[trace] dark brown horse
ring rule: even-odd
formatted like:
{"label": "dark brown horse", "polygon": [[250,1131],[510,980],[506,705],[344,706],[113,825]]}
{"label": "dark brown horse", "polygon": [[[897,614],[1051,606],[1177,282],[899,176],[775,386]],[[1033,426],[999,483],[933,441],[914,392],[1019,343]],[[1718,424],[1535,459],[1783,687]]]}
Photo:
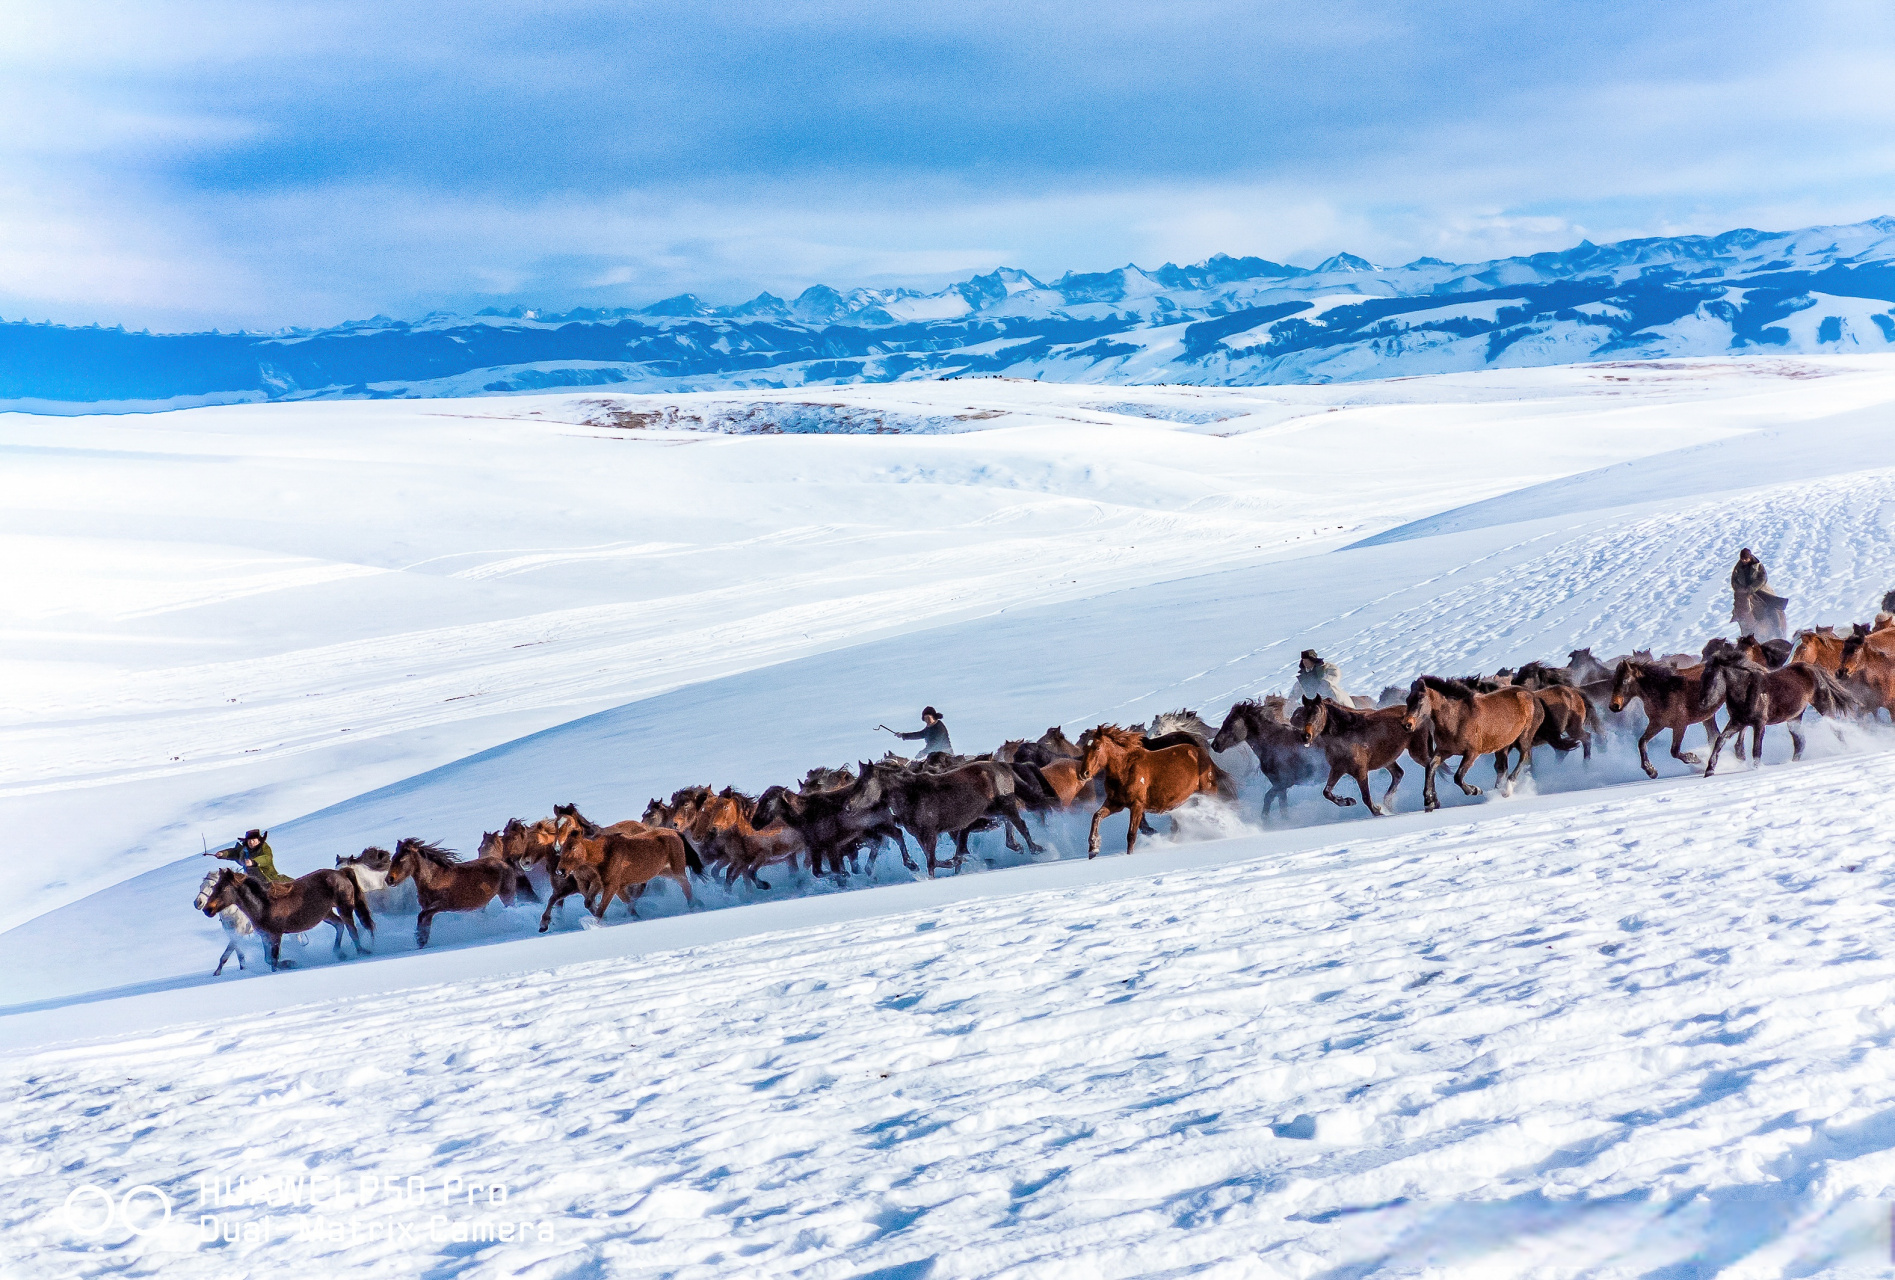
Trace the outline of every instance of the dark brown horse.
{"label": "dark brown horse", "polygon": [[1621,661],[1614,676],[1610,705],[1614,712],[1624,712],[1635,699],[1642,703],[1647,723],[1637,742],[1641,766],[1651,779],[1658,774],[1648,755],[1648,742],[1668,728],[1672,733],[1670,756],[1692,767],[1700,763],[1698,755],[1682,751],[1683,734],[1694,724],[1703,724],[1707,742],[1715,741],[1718,731],[1715,705],[1707,711],[1700,710],[1703,665],[1678,670],[1665,663],[1648,663],[1627,659]]}
{"label": "dark brown horse", "polygon": [[1243,701],[1233,705],[1210,745],[1214,751],[1222,752],[1243,744],[1249,744],[1270,786],[1263,799],[1262,816],[1268,817],[1273,800],[1278,803],[1280,813],[1286,816],[1290,789],[1295,786],[1313,783],[1322,775],[1323,755],[1305,744],[1301,734],[1271,714],[1264,704],[1256,701]]}
{"label": "dark brown horse", "polygon": [[392,887],[410,879],[415,882],[419,905],[416,927],[417,948],[426,947],[431,935],[432,919],[441,912],[480,911],[497,896],[507,908],[513,906],[521,873],[501,858],[486,858],[464,861],[456,851],[410,836],[399,841],[390,864],[387,883]]}
{"label": "dark brown horse", "polygon": [[916,839],[924,854],[928,875],[935,876],[938,867],[937,848],[942,835],[952,835],[957,846],[952,866],[958,873],[968,852],[968,840],[973,833],[1004,823],[1024,836],[1030,850],[1039,851],[1022,819],[1012,784],[1010,766],[976,762],[946,771],[917,771],[886,761],[862,765],[846,806],[854,813],[887,812]]}
{"label": "dark brown horse", "polygon": [[[1368,710],[1346,707],[1330,699],[1304,697],[1291,722],[1305,744],[1319,749],[1329,765],[1322,795],[1340,807],[1353,807],[1356,799],[1337,795],[1333,787],[1345,776],[1355,779],[1365,806],[1372,816],[1387,816],[1404,774],[1397,761],[1405,750],[1420,760],[1426,760],[1425,739],[1407,728],[1405,706]],[[1378,806],[1369,789],[1368,774],[1386,769],[1391,783]]]}
{"label": "dark brown horse", "polygon": [[865,848],[869,849],[871,870],[882,841],[895,840],[907,869],[920,870],[909,853],[904,832],[885,807],[852,808],[850,803],[860,779],[853,786],[802,794],[777,785],[766,789],[758,799],[752,821],[768,826],[779,821],[798,832],[808,850],[811,874],[822,874],[826,862],[833,878],[841,882],[844,876],[844,863]]}
{"label": "dark brown horse", "polygon": [[1823,716],[1852,715],[1858,710],[1854,699],[1835,676],[1811,664],[1792,663],[1773,671],[1734,650],[1719,653],[1705,664],[1698,710],[1713,711],[1721,702],[1729,719],[1713,741],[1704,776],[1712,776],[1725,739],[1746,729],[1752,730],[1752,764],[1761,764],[1761,747],[1766,726],[1782,723],[1792,738],[1794,759],[1800,760],[1806,742],[1797,724],[1806,709],[1813,706]]}
{"label": "dark brown horse", "polygon": [[280,959],[281,938],[287,933],[300,933],[326,922],[335,929],[334,956],[343,960],[342,935],[345,927],[358,954],[366,952],[357,929],[357,920],[373,935],[375,924],[354,878],[346,872],[324,868],[272,887],[233,868],[222,868],[198,900],[204,915],[213,918],[234,904],[266,940],[266,954],[272,970],[294,966]]}
{"label": "dark brown horse", "polygon": [[1152,749],[1145,746],[1142,734],[1111,725],[1102,725],[1093,730],[1080,765],[1080,779],[1101,778],[1105,797],[1092,819],[1088,843],[1089,859],[1100,853],[1100,825],[1107,816],[1129,809],[1127,853],[1132,854],[1146,813],[1166,813],[1196,794],[1234,795],[1234,788],[1212,757],[1207,744],[1190,740]]}
{"label": "dark brown horse", "polygon": [[[1424,810],[1439,808],[1434,773],[1450,756],[1462,757],[1453,779],[1466,796],[1481,795],[1481,789],[1465,779],[1475,759],[1491,754],[1495,757],[1496,781],[1508,795],[1521,769],[1528,764],[1532,747],[1544,718],[1544,707],[1532,691],[1512,687],[1481,695],[1454,681],[1424,675],[1413,682],[1405,710],[1405,723],[1410,732],[1425,734],[1428,742],[1424,786]],[[1506,758],[1509,750],[1519,753],[1509,772]]]}

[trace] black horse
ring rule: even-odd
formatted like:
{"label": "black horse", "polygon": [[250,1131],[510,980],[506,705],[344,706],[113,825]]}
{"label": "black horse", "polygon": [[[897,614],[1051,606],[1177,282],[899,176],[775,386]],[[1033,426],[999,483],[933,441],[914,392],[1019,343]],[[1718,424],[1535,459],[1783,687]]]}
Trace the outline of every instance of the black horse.
{"label": "black horse", "polygon": [[1316,783],[1322,778],[1326,762],[1322,753],[1304,744],[1302,733],[1268,715],[1263,705],[1254,701],[1243,701],[1232,706],[1210,746],[1214,751],[1223,752],[1245,742],[1250,746],[1270,787],[1263,800],[1262,813],[1267,819],[1273,799],[1278,803],[1280,813],[1286,816],[1290,787]]}

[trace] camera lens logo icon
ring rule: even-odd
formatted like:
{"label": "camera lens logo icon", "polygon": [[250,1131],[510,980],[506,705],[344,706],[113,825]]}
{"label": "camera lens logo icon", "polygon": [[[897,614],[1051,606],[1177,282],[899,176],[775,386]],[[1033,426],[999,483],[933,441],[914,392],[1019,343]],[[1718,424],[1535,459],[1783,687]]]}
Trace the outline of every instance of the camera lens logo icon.
{"label": "camera lens logo icon", "polygon": [[169,1224],[173,1210],[171,1198],[162,1190],[150,1184],[134,1185],[116,1199],[107,1191],[93,1184],[80,1184],[66,1198],[64,1212],[68,1225],[76,1234],[89,1238],[101,1236],[116,1223],[135,1235],[140,1236]]}

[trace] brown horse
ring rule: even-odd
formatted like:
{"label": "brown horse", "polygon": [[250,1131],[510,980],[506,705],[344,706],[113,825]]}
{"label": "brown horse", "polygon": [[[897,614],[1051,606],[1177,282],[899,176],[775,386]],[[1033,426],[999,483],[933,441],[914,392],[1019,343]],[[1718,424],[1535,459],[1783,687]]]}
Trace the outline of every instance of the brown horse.
{"label": "brown horse", "polygon": [[546,860],[542,849],[550,846],[557,837],[553,822],[544,819],[530,826],[515,818],[508,821],[501,830],[485,832],[477,848],[477,858],[482,859],[496,859],[506,862],[516,872],[516,892],[536,905],[540,899],[526,872],[532,862]]}
{"label": "brown horse", "polygon": [[1845,641],[1838,664],[1838,675],[1857,690],[1857,701],[1866,708],[1885,710],[1895,717],[1895,630],[1884,629],[1850,637]]}
{"label": "brown horse", "polygon": [[429,942],[433,917],[443,911],[458,912],[483,910],[497,895],[507,907],[513,906],[521,873],[503,859],[483,857],[464,862],[459,854],[435,843],[408,836],[399,841],[389,867],[387,883],[391,887],[411,879],[415,882],[419,905],[416,927],[416,946],[423,949]]}
{"label": "brown horse", "polygon": [[1725,726],[1713,741],[1704,776],[1712,776],[1725,739],[1748,728],[1752,731],[1752,764],[1761,764],[1761,747],[1766,726],[1782,723],[1792,738],[1794,759],[1800,760],[1806,742],[1797,724],[1806,709],[1812,706],[1823,716],[1850,715],[1858,710],[1854,699],[1836,676],[1810,664],[1792,663],[1773,671],[1731,649],[1713,657],[1705,664],[1698,711],[1712,711],[1721,702],[1729,716]]}
{"label": "brown horse", "polygon": [[1205,745],[1195,742],[1182,742],[1152,750],[1143,745],[1142,734],[1110,725],[1095,728],[1080,764],[1079,775],[1083,781],[1098,776],[1104,784],[1104,800],[1092,819],[1088,845],[1089,859],[1100,853],[1100,825],[1107,816],[1129,809],[1127,855],[1132,854],[1145,814],[1168,812],[1196,794],[1230,795],[1234,790]]}
{"label": "brown horse", "polygon": [[281,939],[285,933],[300,933],[326,922],[335,929],[334,958],[343,960],[342,935],[345,927],[359,955],[366,952],[357,929],[357,920],[373,935],[375,924],[352,875],[333,869],[320,869],[283,884],[266,887],[261,881],[233,868],[221,868],[207,890],[199,891],[199,907],[207,917],[215,918],[228,907],[236,906],[266,940],[266,955],[272,970],[294,966],[280,958]]}
{"label": "brown horse", "polygon": [[1839,673],[1846,639],[1835,634],[1833,627],[1823,626],[1798,633],[1789,661],[1808,663],[1822,668],[1834,674]]}
{"label": "brown horse", "polygon": [[[1439,807],[1435,786],[1435,772],[1450,756],[1462,757],[1453,779],[1466,796],[1481,795],[1481,788],[1465,781],[1467,772],[1477,757],[1495,755],[1496,783],[1509,795],[1521,769],[1528,764],[1532,747],[1544,718],[1544,706],[1531,691],[1513,687],[1479,695],[1458,682],[1423,675],[1413,682],[1405,709],[1405,724],[1411,733],[1425,733],[1427,744],[1424,789],[1424,810],[1431,811]],[[1509,773],[1505,759],[1509,750],[1519,753]]]}
{"label": "brown horse", "polygon": [[1225,751],[1247,742],[1270,786],[1263,799],[1262,816],[1268,817],[1273,800],[1277,802],[1281,813],[1286,816],[1290,788],[1314,782],[1321,776],[1323,756],[1304,743],[1302,735],[1275,716],[1263,702],[1243,701],[1233,705],[1210,744],[1214,751]]}
{"label": "brown horse", "polygon": [[770,890],[770,883],[759,878],[758,869],[774,863],[794,865],[807,851],[801,835],[779,820],[760,829],[754,825],[756,799],[728,787],[695,803],[687,832],[706,864],[723,863],[726,888],[732,888],[740,876],[760,890]]}
{"label": "brown horse", "polygon": [[556,805],[559,873],[540,922],[540,932],[547,932],[555,906],[567,896],[582,891],[595,921],[601,921],[612,900],[622,897],[630,914],[636,919],[635,901],[651,881],[662,876],[679,883],[689,908],[696,904],[688,873],[703,866],[679,831],[626,820],[603,828],[580,815],[575,805]]}
{"label": "brown horse", "polygon": [[1698,755],[1681,750],[1685,731],[1694,724],[1703,724],[1707,742],[1715,741],[1718,733],[1715,705],[1708,711],[1700,711],[1703,665],[1677,669],[1663,663],[1647,663],[1626,659],[1621,661],[1614,675],[1610,706],[1615,713],[1623,712],[1634,699],[1642,702],[1647,724],[1637,741],[1641,766],[1651,779],[1658,774],[1648,755],[1648,743],[1666,728],[1672,732],[1670,756],[1692,767],[1700,763]]}
{"label": "brown horse", "polygon": [[[1291,722],[1300,733],[1304,744],[1318,748],[1328,762],[1328,775],[1322,795],[1340,807],[1352,807],[1356,799],[1337,795],[1333,787],[1345,776],[1354,778],[1365,806],[1373,816],[1387,816],[1404,774],[1397,761],[1405,749],[1418,760],[1426,759],[1425,739],[1408,729],[1405,706],[1368,710],[1346,707],[1332,700],[1304,697]],[[1375,770],[1387,770],[1391,780],[1379,806],[1369,791],[1368,775]]]}

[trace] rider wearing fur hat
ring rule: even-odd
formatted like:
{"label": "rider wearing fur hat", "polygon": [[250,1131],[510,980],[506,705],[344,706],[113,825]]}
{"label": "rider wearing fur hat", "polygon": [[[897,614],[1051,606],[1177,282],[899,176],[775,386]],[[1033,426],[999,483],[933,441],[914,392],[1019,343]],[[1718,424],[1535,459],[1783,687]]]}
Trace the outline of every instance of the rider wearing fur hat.
{"label": "rider wearing fur hat", "polygon": [[251,829],[228,850],[211,851],[210,855],[226,860],[238,862],[246,873],[267,883],[286,881],[290,878],[275,869],[272,849],[267,841],[267,831]]}

